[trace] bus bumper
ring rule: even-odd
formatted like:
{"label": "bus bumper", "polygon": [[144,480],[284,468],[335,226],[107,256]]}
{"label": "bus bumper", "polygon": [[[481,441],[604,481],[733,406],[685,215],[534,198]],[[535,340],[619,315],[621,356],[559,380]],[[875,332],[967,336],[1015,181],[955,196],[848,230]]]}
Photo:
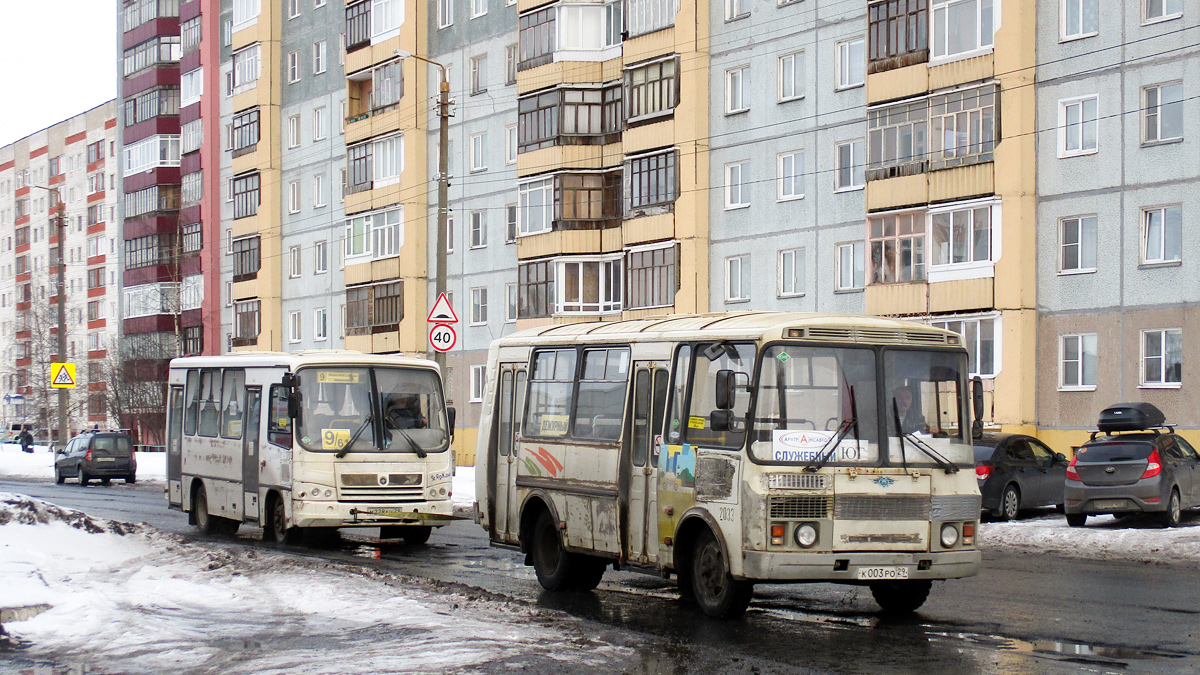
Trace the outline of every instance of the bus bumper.
{"label": "bus bumper", "polygon": [[838,581],[852,583],[865,583],[869,580],[859,579],[859,570],[869,568],[904,568],[909,580],[932,580],[962,578],[977,575],[981,564],[981,554],[979,550],[931,552],[850,552],[800,553],[748,551],[744,553],[742,578],[761,582],[816,581]]}
{"label": "bus bumper", "polygon": [[422,525],[440,527],[448,524],[456,518],[452,515],[453,506],[450,501],[408,503],[403,505],[385,504],[371,504],[293,500],[292,524],[297,527],[372,527],[398,525]]}

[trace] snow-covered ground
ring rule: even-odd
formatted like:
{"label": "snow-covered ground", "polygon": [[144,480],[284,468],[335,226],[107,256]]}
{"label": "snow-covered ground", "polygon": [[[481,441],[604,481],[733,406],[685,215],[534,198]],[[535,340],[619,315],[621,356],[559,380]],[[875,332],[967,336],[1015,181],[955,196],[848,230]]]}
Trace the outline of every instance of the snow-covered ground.
{"label": "snow-covered ground", "polygon": [[237,545],[200,545],[148,528],[95,519],[21,495],[0,492],[0,588],[4,589],[3,606],[49,604],[50,609],[31,619],[4,626],[24,647],[17,655],[31,662],[99,664],[105,672],[144,673],[183,672],[238,673],[283,673],[444,672],[539,657],[599,671],[628,655],[628,651],[589,636],[578,621],[554,612],[489,598],[484,594],[437,587],[378,570]]}
{"label": "snow-covered ground", "polygon": [[[54,452],[51,446],[33,446],[33,453],[24,453],[18,444],[6,443],[0,446],[0,476],[53,480],[54,476]],[[142,481],[156,481],[161,482],[165,480],[165,464],[166,452],[137,452],[136,456],[137,464],[137,480]]]}
{"label": "snow-covered ground", "polygon": [[1094,560],[1117,560],[1133,562],[1200,565],[1200,514],[1185,512],[1183,526],[1176,528],[1161,528],[1149,517],[1118,520],[1111,516],[1092,516],[1084,528],[1068,527],[1064,515],[1054,514],[1009,522],[982,523],[980,527],[980,546],[984,549],[999,549],[1037,554],[1043,553]]}

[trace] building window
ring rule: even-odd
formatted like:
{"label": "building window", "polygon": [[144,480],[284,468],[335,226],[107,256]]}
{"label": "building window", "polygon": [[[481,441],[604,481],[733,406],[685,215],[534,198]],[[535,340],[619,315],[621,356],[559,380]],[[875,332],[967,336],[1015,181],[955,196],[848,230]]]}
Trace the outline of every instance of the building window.
{"label": "building window", "polygon": [[674,20],[679,8],[679,0],[625,0],[625,6],[624,11],[626,28],[630,37],[637,36],[660,30],[674,25]]}
{"label": "building window", "polygon": [[1091,154],[1097,151],[1098,133],[1098,96],[1091,96],[1083,98],[1064,101],[1060,101],[1059,157],[1064,157]]}
{"label": "building window", "polygon": [[470,94],[474,95],[486,92],[487,72],[487,55],[480,55],[471,58],[469,63],[470,65]]}
{"label": "building window", "polygon": [[1162,330],[1145,330],[1141,332],[1142,340],[1142,375],[1141,382],[1143,386],[1177,386],[1181,383],[1182,365],[1182,329],[1164,329]]}
{"label": "building window", "polygon": [[927,148],[929,100],[921,100],[914,102],[868,109],[868,174],[871,180],[876,180],[923,172],[928,159]]}
{"label": "building window", "polygon": [[300,0],[287,0],[288,8],[288,18],[290,19],[298,17],[300,14]]}
{"label": "building window", "polygon": [[933,326],[957,333],[962,337],[964,347],[968,350],[970,376],[993,377],[1000,371],[1000,318],[969,318],[935,321],[931,322]]}
{"label": "building window", "polygon": [[750,297],[751,281],[751,266],[749,253],[737,256],[727,257],[725,261],[726,283],[726,302],[748,301]]}
{"label": "building window", "polygon": [[980,51],[991,47],[993,43],[994,9],[995,0],[931,0],[933,15],[933,55],[935,59],[948,58]]}
{"label": "building window", "polygon": [[193,327],[185,327],[183,330],[183,347],[185,355],[200,355],[203,350],[203,327],[199,326]]}
{"label": "building window", "polygon": [[806,270],[805,251],[804,247],[790,250],[780,250],[778,260],[778,297],[795,297],[804,295]]}
{"label": "building window", "polygon": [[777,200],[784,201],[804,198],[803,168],[804,162],[804,153],[800,151],[779,154],[777,158]]}
{"label": "building window", "polygon": [[373,167],[372,142],[368,142],[355,145],[347,148],[347,157],[348,169],[346,193],[351,194],[372,189],[373,183]]}
{"label": "building window", "polygon": [[505,164],[508,165],[516,164],[518,152],[518,131],[516,125],[510,125],[505,127]]}
{"label": "building window", "polygon": [[653,118],[671,113],[679,102],[678,71],[679,62],[677,57],[670,58],[639,66],[626,68],[624,80],[625,117],[630,123]]}
{"label": "building window", "polygon": [[782,102],[799,99],[805,95],[805,65],[804,52],[802,51],[778,57],[778,100]]}
{"label": "building window", "polygon": [[535,234],[550,231],[552,227],[554,205],[553,200],[553,179],[549,178],[521,183],[518,188],[518,209],[519,213],[518,232],[520,236]]}
{"label": "building window", "polygon": [[298,213],[300,209],[301,194],[299,181],[290,181],[288,184],[288,209],[290,214]]}
{"label": "building window", "polygon": [[437,4],[437,11],[438,25],[439,29],[447,28],[453,24],[453,6],[454,0],[436,0]]}
{"label": "building window", "polygon": [[626,159],[624,175],[626,202],[625,207],[626,217],[634,217],[667,211],[678,197],[677,151],[671,150]]}
{"label": "building window", "polygon": [[509,204],[505,206],[506,216],[506,243],[515,243],[518,235],[518,204]]}
{"label": "building window", "polygon": [[910,212],[869,218],[869,235],[871,250],[871,284],[901,283],[926,280],[925,241],[926,237],[924,212]]}
{"label": "building window", "polygon": [[860,189],[865,186],[865,172],[864,141],[860,139],[837,144],[835,183],[835,190],[842,191]]}
{"label": "building window", "polygon": [[297,278],[301,276],[302,272],[301,247],[297,245],[289,247],[289,276],[292,278]]}
{"label": "building window", "polygon": [[517,80],[518,46],[514,44],[506,46],[505,55],[505,72],[506,76],[505,81],[505,85],[515,85]]}
{"label": "building window", "polygon": [[182,108],[200,101],[203,89],[203,71],[201,67],[181,75],[180,84],[180,107]]}
{"label": "building window", "polygon": [[1061,273],[1095,272],[1097,267],[1097,217],[1093,215],[1065,218],[1060,221],[1060,269]]}
{"label": "building window", "polygon": [[399,181],[403,166],[403,135],[397,134],[373,141],[372,157],[374,162],[372,187],[380,187],[393,184]]}
{"label": "building window", "polygon": [[836,277],[837,281],[835,289],[840,291],[862,289],[865,284],[865,242],[850,242],[836,245],[837,252],[836,263]]}
{"label": "building window", "polygon": [[327,56],[327,43],[324,39],[313,44],[313,74],[320,74],[326,72]]}
{"label": "building window", "polygon": [[1060,341],[1060,371],[1059,390],[1095,390],[1097,382],[1097,334],[1078,334],[1076,335],[1062,335]]}
{"label": "building window", "polygon": [[[195,253],[199,252],[202,247],[202,231],[200,222],[184,224],[182,230],[182,250],[184,254]],[[89,245],[91,244],[91,240],[89,240]]]}
{"label": "building window", "polygon": [[483,171],[487,169],[486,153],[487,141],[487,135],[485,131],[481,133],[475,134],[470,137],[470,170],[473,172]]}
{"label": "building window", "polygon": [[345,9],[346,25],[346,51],[353,51],[369,44],[371,39],[371,4],[369,0],[349,5]]}
{"label": "building window", "polygon": [[398,29],[403,21],[403,13],[404,9],[403,0],[371,0],[372,4],[371,14],[372,38],[377,38]]}
{"label": "building window", "polygon": [[507,283],[505,287],[506,304],[505,323],[512,323],[517,320],[518,312],[518,283]]}
{"label": "building window", "polygon": [[930,168],[934,170],[983,162],[992,161],[995,142],[995,107],[998,90],[996,85],[986,85],[979,88],[930,97],[929,102],[931,121],[930,137],[932,144]]}
{"label": "building window", "polygon": [[233,240],[233,273],[235,282],[245,281],[255,279],[261,263],[260,252],[260,238],[255,236]]}
{"label": "building window", "polygon": [[845,89],[863,85],[865,81],[866,66],[865,51],[865,41],[862,37],[837,43],[837,58],[836,63],[837,89]]}
{"label": "building window", "polygon": [[[234,302],[235,324],[235,345],[239,346],[252,343],[257,341],[260,330],[260,301],[256,300]],[[244,341],[239,345],[238,341]]]}
{"label": "building window", "polygon": [[749,207],[750,203],[749,186],[747,182],[746,172],[748,161],[728,164],[725,167],[725,206],[726,210]]}
{"label": "building window", "polygon": [[641,247],[626,251],[626,309],[636,309],[658,307],[669,307],[674,305],[675,294],[678,289],[677,262],[678,255],[676,245],[669,246]]}
{"label": "building window", "polygon": [[[522,15],[519,19],[519,41],[520,59],[518,65],[518,70],[524,70],[552,62],[555,48],[555,19],[558,7],[551,7]],[[439,0],[439,8],[442,1],[449,4],[452,0]]]}
{"label": "building window", "polygon": [[357,215],[346,220],[345,235],[345,257],[350,258],[369,255],[376,259],[398,255],[402,239],[401,226],[403,218],[403,206],[383,211]]}
{"label": "building window", "polygon": [[621,311],[623,298],[622,279],[622,258],[593,260],[574,258],[556,260],[555,264],[557,299],[556,314],[590,314],[616,312]]}
{"label": "building window", "polygon": [[1063,41],[1093,36],[1098,34],[1098,0],[1061,0],[1061,37]]}
{"label": "building window", "polygon": [[481,248],[487,246],[486,211],[472,211],[470,214],[470,240],[469,244],[470,248]]}
{"label": "building window", "polygon": [[620,88],[615,86],[604,88],[583,88],[572,85],[520,98],[518,102],[518,151],[525,152],[555,145],[604,143],[614,139],[602,138],[620,131],[621,118],[620,107]]}
{"label": "building window", "polygon": [[574,229],[579,226],[579,221],[584,221],[586,226],[597,224],[604,226],[610,225],[621,217],[619,184],[622,177],[616,171],[603,174],[569,173],[555,176],[555,221],[562,229]]}
{"label": "building window", "polygon": [[326,206],[325,187],[325,174],[316,174],[313,178],[313,204],[314,208],[318,208]]}
{"label": "building window", "polygon": [[520,318],[530,318],[549,317],[555,303],[552,262],[543,260],[534,262],[519,264],[518,269],[518,313]]}
{"label": "building window", "polygon": [[232,121],[231,142],[232,155],[236,157],[251,151],[255,148],[260,139],[260,112],[257,107],[234,116]]}
{"label": "building window", "polygon": [[868,33],[869,49],[869,59],[868,72],[875,73],[926,62],[928,58],[928,0],[884,0],[870,3],[868,10],[869,29]]}
{"label": "building window", "polygon": [[232,19],[234,26],[240,29],[247,23],[256,19],[260,13],[261,9],[261,0],[234,0],[233,5],[233,12]]}
{"label": "building window", "polygon": [[293,311],[289,313],[289,343],[300,343],[302,335],[302,320],[300,311]]}
{"label": "building window", "polygon": [[233,178],[234,214],[235,219],[256,215],[260,202],[260,176],[257,172],[252,174]]}
{"label": "building window", "polygon": [[725,77],[726,90],[725,95],[725,114],[733,114],[749,111],[749,66],[741,66],[736,68],[726,70]]}
{"label": "building window", "polygon": [[470,398],[469,402],[478,403],[483,401],[486,379],[486,365],[472,365],[470,368]]}
{"label": "building window", "polygon": [[747,17],[750,13],[751,0],[725,0],[725,17],[727,21]]}
{"label": "building window", "polygon": [[[128,145],[124,149],[124,169],[127,176],[160,167],[180,166],[180,135],[156,135]],[[89,194],[104,191],[104,173],[89,175]]]}
{"label": "building window", "polygon": [[182,56],[181,39],[177,34],[173,36],[157,36],[123,51],[123,75],[127,77],[147,68],[161,64],[176,64]]}
{"label": "building window", "polygon": [[930,216],[932,244],[933,265],[944,265],[988,262],[992,260],[992,205],[984,205],[972,207],[952,209],[932,212]]}
{"label": "building window", "polygon": [[471,300],[470,315],[470,325],[485,325],[487,322],[487,287],[478,287],[470,289]]}
{"label": "building window", "polygon": [[396,330],[403,319],[402,282],[397,281],[347,288],[346,319],[346,335],[365,335]]}
{"label": "building window", "polygon": [[1181,260],[1182,238],[1182,206],[1177,205],[1142,209],[1142,262],[1147,264],[1168,263]]}
{"label": "building window", "polygon": [[1143,16],[1143,23],[1147,23],[1175,18],[1182,16],[1183,0],[1143,0],[1143,5],[1144,9]]}
{"label": "building window", "polygon": [[328,242],[324,240],[315,243],[314,248],[314,274],[323,274],[328,272]]}
{"label": "building window", "polygon": [[260,74],[261,65],[260,50],[260,44],[255,44],[233,53],[233,85],[235,94],[255,86]]}
{"label": "building window", "polygon": [[124,240],[125,256],[125,269],[129,270],[169,264],[176,258],[176,234],[161,233]]}
{"label": "building window", "polygon": [[395,60],[378,67],[371,71],[372,85],[368,103],[371,111],[378,111],[398,103],[403,93],[403,71],[399,60]]}
{"label": "building window", "polygon": [[182,206],[193,206],[199,204],[203,195],[203,175],[201,170],[184,175],[181,179],[180,193]]}
{"label": "building window", "polygon": [[1151,86],[1143,89],[1143,142],[1148,143],[1182,139],[1183,133],[1182,84],[1177,82]]}
{"label": "building window", "polygon": [[328,315],[327,310],[323,308],[314,310],[314,341],[325,341],[328,337]]}
{"label": "building window", "polygon": [[140,93],[124,101],[124,123],[126,127],[157,117],[178,115],[180,106],[180,91],[178,87],[160,86]]}

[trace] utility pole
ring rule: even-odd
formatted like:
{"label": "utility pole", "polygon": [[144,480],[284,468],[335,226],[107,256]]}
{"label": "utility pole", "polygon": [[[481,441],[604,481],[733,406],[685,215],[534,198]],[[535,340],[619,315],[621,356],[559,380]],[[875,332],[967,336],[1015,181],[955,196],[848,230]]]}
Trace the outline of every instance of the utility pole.
{"label": "utility pole", "polygon": [[[57,300],[57,318],[58,322],[57,333],[57,349],[59,362],[66,362],[67,357],[66,316],[65,306],[66,300],[65,280],[66,274],[65,241],[66,237],[65,216],[65,203],[60,200],[59,190],[56,188],[51,190],[57,209],[56,219],[58,240],[57,283],[58,287]],[[69,390],[61,387],[58,391],[58,444],[60,450],[65,450],[69,435],[67,414]]]}

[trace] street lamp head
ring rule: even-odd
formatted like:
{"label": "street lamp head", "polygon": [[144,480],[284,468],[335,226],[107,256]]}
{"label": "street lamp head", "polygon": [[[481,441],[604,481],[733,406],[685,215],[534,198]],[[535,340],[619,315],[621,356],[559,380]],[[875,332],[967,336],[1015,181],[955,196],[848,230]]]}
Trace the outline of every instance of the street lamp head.
{"label": "street lamp head", "polygon": [[414,57],[412,53],[399,49],[395,49],[393,54],[401,58],[409,58]]}

